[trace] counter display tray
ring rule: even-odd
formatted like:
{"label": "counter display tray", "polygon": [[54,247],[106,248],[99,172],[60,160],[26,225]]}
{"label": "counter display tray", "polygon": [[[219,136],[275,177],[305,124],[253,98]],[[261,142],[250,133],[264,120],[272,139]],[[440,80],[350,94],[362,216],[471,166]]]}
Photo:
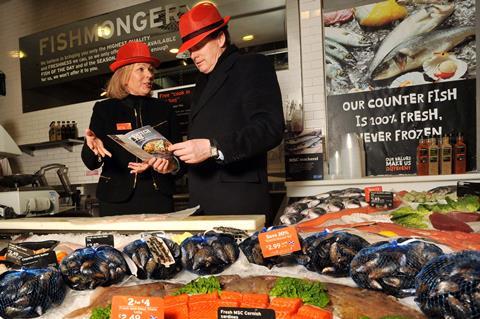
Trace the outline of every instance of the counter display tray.
{"label": "counter display tray", "polygon": [[39,233],[66,232],[91,231],[106,231],[129,232],[156,231],[160,230],[167,231],[201,231],[220,226],[239,228],[248,231],[255,231],[261,229],[265,223],[265,215],[229,215],[176,217],[171,215],[150,215],[140,214],[138,215],[110,216],[106,217],[43,217],[0,220],[0,226],[1,232],[10,233],[16,233],[28,231]]}

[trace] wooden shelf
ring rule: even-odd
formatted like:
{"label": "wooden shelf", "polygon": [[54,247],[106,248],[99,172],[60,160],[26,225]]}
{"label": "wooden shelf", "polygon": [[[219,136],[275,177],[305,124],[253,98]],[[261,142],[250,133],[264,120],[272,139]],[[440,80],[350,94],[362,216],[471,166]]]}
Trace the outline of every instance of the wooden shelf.
{"label": "wooden shelf", "polygon": [[288,197],[303,197],[315,195],[333,190],[354,187],[363,188],[367,186],[382,186],[384,190],[390,191],[411,190],[424,191],[438,186],[453,185],[460,181],[480,181],[480,172],[471,172],[466,174],[460,174],[428,176],[418,176],[414,175],[402,176],[367,177],[359,179],[339,179],[312,181],[286,182],[287,194]]}
{"label": "wooden shelf", "polygon": [[53,141],[38,143],[19,145],[19,147],[22,151],[23,152],[31,156],[34,156],[34,152],[35,150],[52,148],[62,147],[66,149],[67,151],[72,152],[73,150],[73,146],[83,144],[83,140],[81,139],[66,139],[58,141]]}

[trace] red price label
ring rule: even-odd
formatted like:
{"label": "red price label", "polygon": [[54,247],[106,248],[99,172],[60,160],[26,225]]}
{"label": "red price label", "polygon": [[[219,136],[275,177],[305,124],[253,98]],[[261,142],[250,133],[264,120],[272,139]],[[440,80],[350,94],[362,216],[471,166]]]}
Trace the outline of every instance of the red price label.
{"label": "red price label", "polygon": [[370,193],[373,192],[378,191],[382,191],[382,186],[374,186],[370,187],[365,187],[364,191],[365,193],[365,200],[368,204],[370,201]]}
{"label": "red price label", "polygon": [[162,298],[158,297],[127,296],[114,296],[112,299],[112,309],[110,318],[115,319],[164,319],[164,302]]}
{"label": "red price label", "polygon": [[300,250],[301,248],[296,229],[293,226],[277,229],[259,234],[258,237],[263,256],[266,258],[268,257],[288,254]]}

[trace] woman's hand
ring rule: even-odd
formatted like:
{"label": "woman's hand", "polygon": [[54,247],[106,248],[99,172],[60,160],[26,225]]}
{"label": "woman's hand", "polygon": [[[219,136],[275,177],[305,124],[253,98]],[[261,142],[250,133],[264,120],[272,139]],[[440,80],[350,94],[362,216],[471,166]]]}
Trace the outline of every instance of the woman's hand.
{"label": "woman's hand", "polygon": [[158,158],[154,157],[148,161],[148,165],[149,165],[156,171],[163,174],[171,173],[172,172],[177,168],[177,164],[175,160],[170,160],[163,158]]}
{"label": "woman's hand", "polygon": [[107,156],[112,157],[112,155],[104,146],[102,140],[97,137],[96,136],[94,132],[88,128],[85,131],[85,138],[87,146],[93,151],[95,155],[103,157]]}
{"label": "woman's hand", "polygon": [[148,163],[144,162],[137,163],[135,162],[130,162],[127,167],[131,169],[130,173],[133,174],[138,174],[142,173],[147,170],[150,166]]}

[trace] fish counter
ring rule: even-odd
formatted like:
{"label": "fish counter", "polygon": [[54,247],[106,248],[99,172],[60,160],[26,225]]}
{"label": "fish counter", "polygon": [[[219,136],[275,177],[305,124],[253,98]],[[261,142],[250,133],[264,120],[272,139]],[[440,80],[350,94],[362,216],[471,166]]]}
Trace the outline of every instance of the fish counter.
{"label": "fish counter", "polygon": [[[267,229],[249,229],[216,227],[183,233],[170,231],[121,234],[113,231],[114,244],[86,247],[86,236],[93,233],[38,234],[27,237],[13,236],[10,242],[19,245],[35,242],[55,241],[50,250],[56,253],[58,267],[19,268],[11,263],[4,263],[12,269],[0,275],[0,317],[7,318],[39,317],[44,318],[109,318],[112,296],[155,296],[163,298],[165,318],[217,318],[217,311],[228,311],[227,307],[270,309],[279,318],[478,318],[480,314],[480,236],[478,228],[480,201],[476,194],[464,194],[455,187],[445,187],[423,192],[402,192],[366,191],[352,188],[332,191],[294,200],[285,209],[280,219],[281,224]],[[393,200],[374,205],[380,196],[391,195]],[[265,241],[286,235],[283,241]],[[297,244],[299,249],[288,248]]]}

